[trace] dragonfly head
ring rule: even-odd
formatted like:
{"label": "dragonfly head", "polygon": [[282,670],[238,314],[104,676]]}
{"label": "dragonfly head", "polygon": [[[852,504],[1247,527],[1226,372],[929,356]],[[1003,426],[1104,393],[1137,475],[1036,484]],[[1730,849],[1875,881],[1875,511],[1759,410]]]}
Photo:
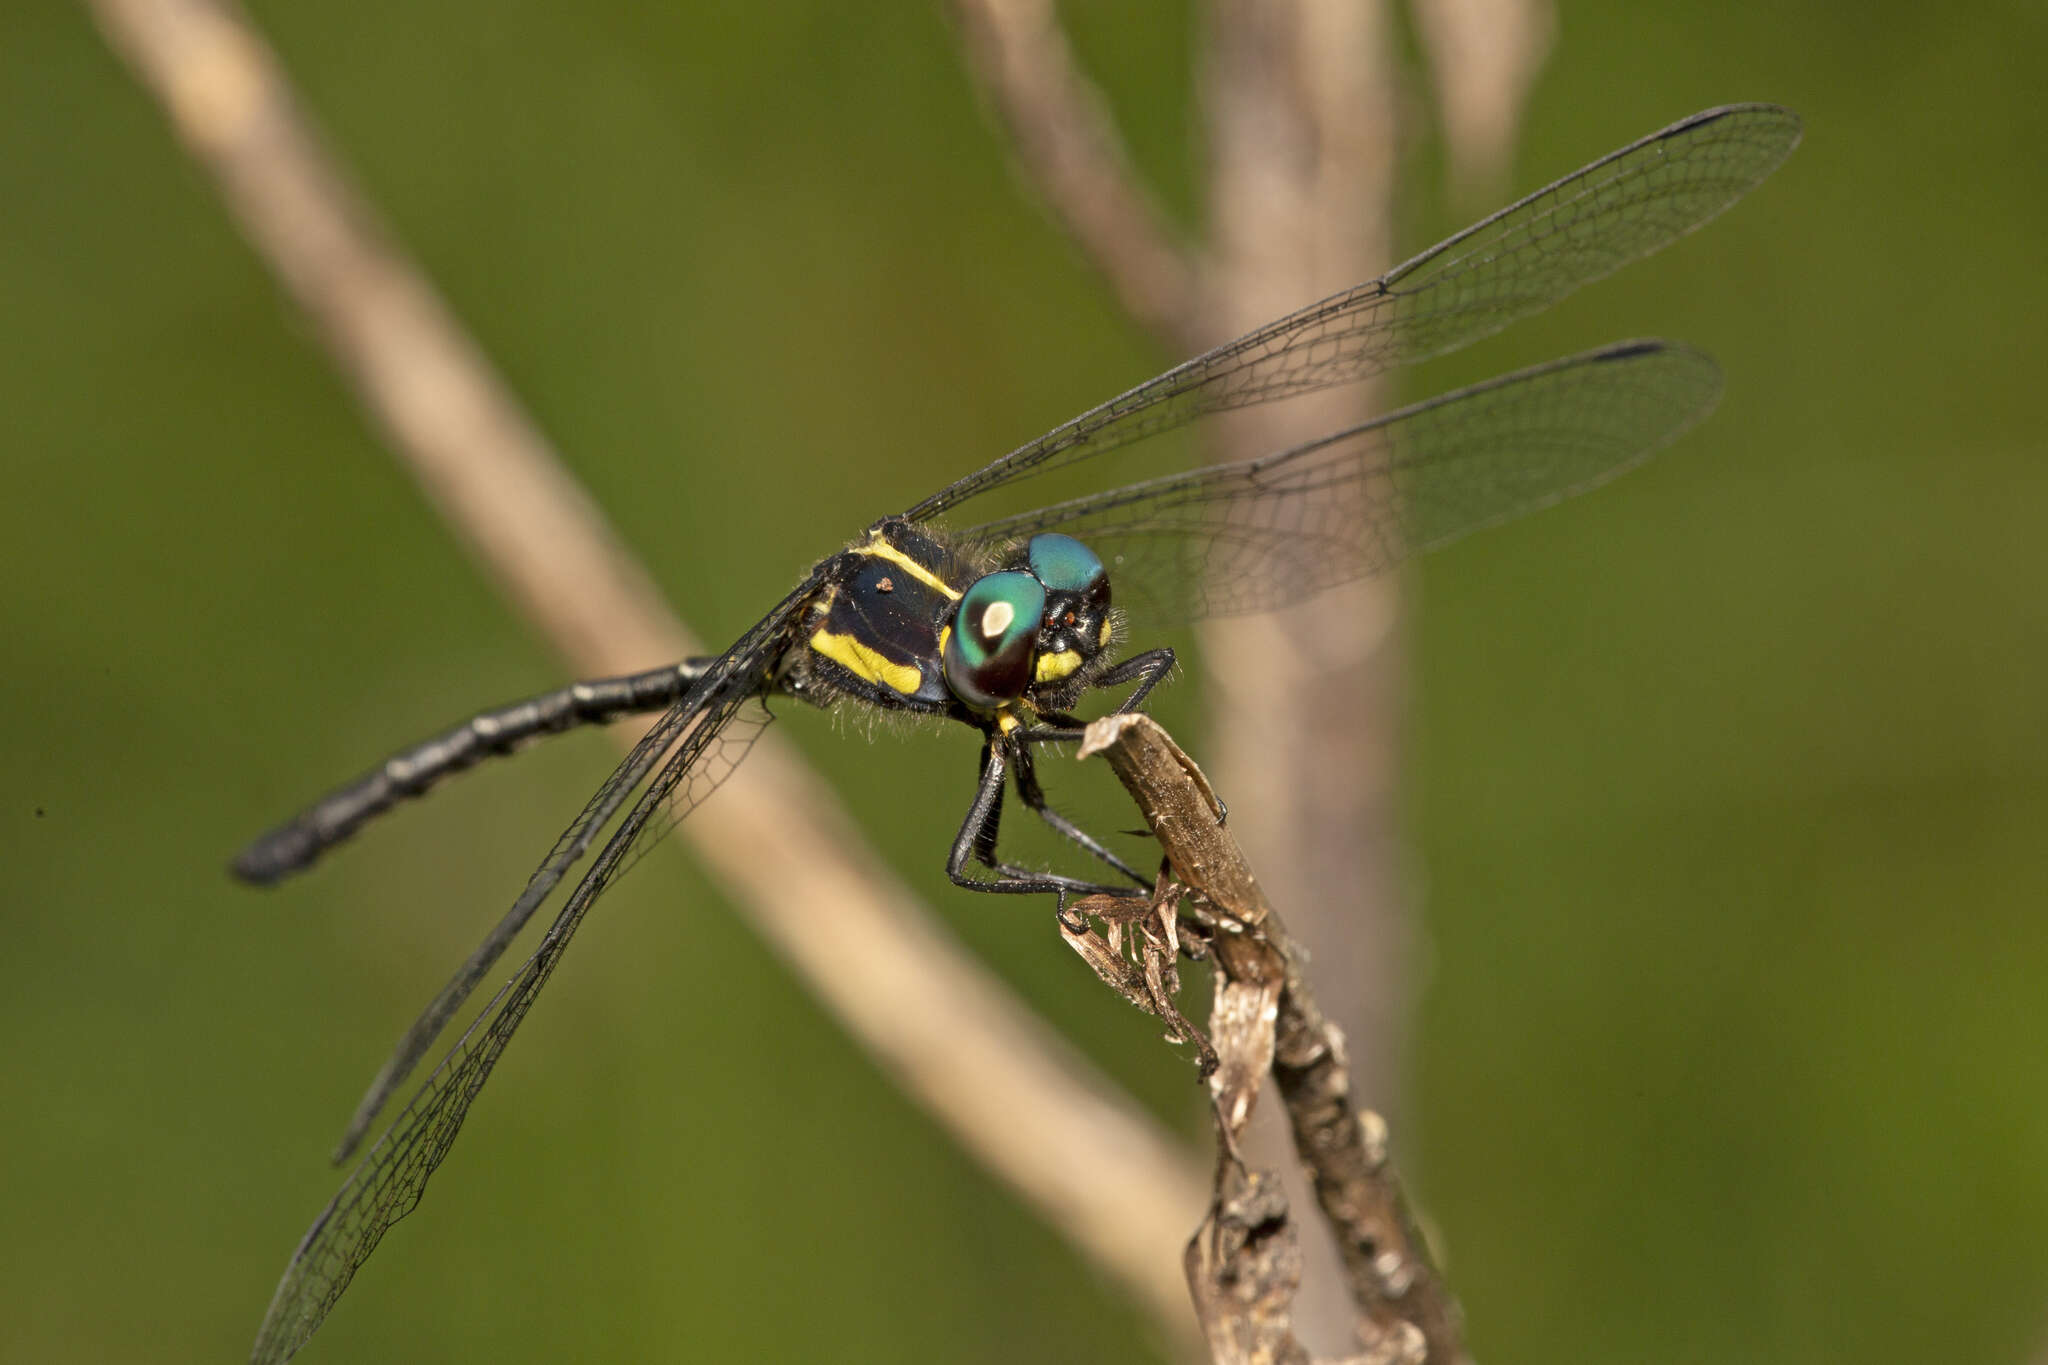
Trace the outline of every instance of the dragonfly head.
{"label": "dragonfly head", "polygon": [[1038,635],[1033,681],[1040,685],[1057,683],[1074,675],[1104,650],[1112,634],[1110,587],[1106,570],[1100,558],[1083,543],[1062,534],[1044,533],[1032,537],[1025,550],[1026,568],[1046,589],[1046,607]]}
{"label": "dragonfly head", "polygon": [[982,576],[961,595],[941,651],[945,682],[956,697],[977,711],[995,712],[1014,704],[1034,687],[1058,684],[1078,673],[1104,649],[1112,633],[1107,573],[1099,558],[1073,538],[1048,532],[1031,538],[1019,566]]}

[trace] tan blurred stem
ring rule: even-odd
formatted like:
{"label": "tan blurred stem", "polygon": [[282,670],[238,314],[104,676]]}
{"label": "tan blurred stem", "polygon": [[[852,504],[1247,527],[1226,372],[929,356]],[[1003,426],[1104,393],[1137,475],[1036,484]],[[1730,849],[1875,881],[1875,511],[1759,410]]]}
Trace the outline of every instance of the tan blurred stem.
{"label": "tan blurred stem", "polygon": [[[1391,805],[1401,703],[1397,588],[1381,580],[1320,597],[1308,610],[1214,625],[1204,637],[1218,680],[1216,772],[1249,816],[1238,832],[1288,904],[1324,908],[1322,919],[1299,927],[1319,958],[1319,973],[1357,1044],[1360,1087],[1381,1103],[1393,1103],[1404,1029],[1406,921],[1397,887],[1398,848]],[[1389,221],[1394,169],[1394,74],[1384,8],[1361,0],[1217,0],[1210,6],[1204,82],[1212,163],[1210,316],[1216,337],[1228,336],[1376,273],[1391,262]],[[1375,386],[1361,385],[1314,394],[1304,401],[1235,414],[1221,426],[1216,459],[1248,459],[1363,420],[1379,405]]]}
{"label": "tan blurred stem", "polygon": [[[85,0],[110,43],[162,103],[179,138],[214,178],[245,235],[315,325],[331,356],[441,513],[515,604],[580,675],[614,674],[692,653],[690,637],[414,264],[384,230],[308,125],[277,61],[237,8],[214,0]],[[1088,1256],[1131,1287],[1171,1336],[1185,1341],[1191,1324],[1172,1256],[1207,1182],[1183,1146],[1157,1128],[951,941],[865,847],[829,792],[772,736],[683,830],[737,903],[870,1053],[974,1155],[1021,1193]]]}
{"label": "tan blurred stem", "polygon": [[1490,208],[1504,193],[1527,101],[1556,39],[1557,17],[1553,0],[1411,0],[1416,29],[1436,89],[1452,178],[1462,208],[1474,212]]}
{"label": "tan blurred stem", "polygon": [[[1294,929],[1311,954],[1325,1006],[1351,1041],[1350,1083],[1363,1102],[1399,1121],[1413,981],[1410,963],[1414,935],[1395,805],[1405,686],[1399,584],[1389,577],[1349,585],[1290,612],[1211,623],[1201,638],[1212,681],[1209,769],[1232,800],[1234,832],[1262,873],[1274,902],[1294,907]],[[1209,0],[1202,77],[1210,163],[1207,311],[1212,340],[1222,339],[1373,275],[1393,264],[1390,224],[1396,157],[1397,68],[1387,6],[1380,0]],[[1211,455],[1220,462],[1252,458],[1364,420],[1382,406],[1379,385],[1327,390],[1301,401],[1238,413],[1219,425]],[[1349,1319],[1338,1285],[1349,1282],[1340,1249],[1314,1238],[1305,1243],[1309,1279],[1296,1320],[1311,1341],[1335,1342]],[[1311,1198],[1293,1166],[1273,1158],[1287,1144],[1279,1123],[1255,1125],[1250,1147],[1281,1168],[1296,1205]]]}
{"label": "tan blurred stem", "polygon": [[950,6],[974,75],[1006,132],[1023,175],[1113,289],[1121,306],[1135,321],[1179,349],[1197,350],[1201,339],[1197,270],[1156,201],[1134,174],[1101,92],[1080,72],[1051,0],[951,0]]}

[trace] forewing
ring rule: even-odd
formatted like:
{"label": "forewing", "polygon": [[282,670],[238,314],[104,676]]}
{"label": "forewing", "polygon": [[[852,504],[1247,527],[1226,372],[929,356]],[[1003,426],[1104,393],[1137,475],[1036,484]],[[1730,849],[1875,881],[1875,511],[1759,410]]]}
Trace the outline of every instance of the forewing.
{"label": "forewing", "polygon": [[1520,200],[1373,281],[1348,289],[1197,357],[1051,431],[918,504],[908,515],[921,521],[1020,477],[1107,453],[1205,414],[1284,398],[1368,377],[1396,365],[1456,349],[1541,308],[1700,227],[1755,187],[1791,153],[1800,136],[1798,116],[1777,106],[1754,104],[1709,109],[1641,139]]}
{"label": "forewing", "polygon": [[1115,600],[1147,626],[1274,609],[1391,566],[1407,553],[1441,545],[1470,531],[1540,508],[1625,472],[1711,412],[1720,390],[1719,370],[1706,355],[1672,342],[1625,342],[1500,377],[1271,456],[1149,481],[972,528],[963,539],[992,551],[1043,530],[1057,530],[1084,540],[1105,560]]}
{"label": "forewing", "polygon": [[[251,1355],[257,1365],[285,1361],[309,1338],[388,1229],[416,1205],[431,1174],[445,1157],[476,1096],[593,903],[652,840],[683,818],[724,780],[771,718],[757,698],[763,677],[779,656],[806,602],[801,589],[716,662],[650,733],[600,792],[630,793],[651,768],[654,776],[561,908],[538,948],[496,994],[368,1151],[302,1240],[278,1286]],[[596,797],[552,853],[542,872],[562,858],[565,848],[586,846],[603,816],[589,826]],[[510,937],[503,922],[485,944],[500,952]],[[512,913],[527,905],[532,883]]]}

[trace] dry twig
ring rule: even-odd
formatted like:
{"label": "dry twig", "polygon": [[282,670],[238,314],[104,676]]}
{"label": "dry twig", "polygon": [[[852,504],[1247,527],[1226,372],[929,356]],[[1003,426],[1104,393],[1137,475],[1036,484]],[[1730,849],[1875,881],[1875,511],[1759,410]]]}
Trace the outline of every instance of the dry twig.
{"label": "dry twig", "polygon": [[[1206,1069],[1218,1130],[1219,1164],[1207,1218],[1185,1254],[1190,1289],[1217,1361],[1306,1361],[1309,1355],[1292,1334],[1291,1311],[1302,1262],[1278,1176],[1246,1169],[1237,1147],[1266,1073],[1275,1076],[1299,1155],[1310,1173],[1318,1204],[1342,1251],[1363,1360],[1456,1365],[1467,1360],[1457,1306],[1429,1258],[1388,1157],[1386,1124],[1375,1114],[1353,1108],[1342,1034],[1325,1019],[1299,966],[1299,953],[1248,867],[1204,777],[1156,723],[1143,715],[1117,715],[1091,726],[1081,754],[1103,754],[1140,807],[1166,855],[1161,891],[1192,894],[1204,950],[1217,968]],[[1161,951],[1170,936],[1156,933],[1139,941],[1146,951]],[[1164,912],[1163,895],[1154,899],[1154,918]]]}

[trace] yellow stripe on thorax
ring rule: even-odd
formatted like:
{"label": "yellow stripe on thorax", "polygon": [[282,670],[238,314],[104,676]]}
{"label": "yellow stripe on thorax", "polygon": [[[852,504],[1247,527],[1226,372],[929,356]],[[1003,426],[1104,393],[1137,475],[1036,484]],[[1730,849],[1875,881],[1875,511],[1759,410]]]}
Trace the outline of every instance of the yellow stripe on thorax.
{"label": "yellow stripe on thorax", "polygon": [[857,547],[856,552],[881,558],[897,565],[914,578],[953,600],[958,600],[960,593],[933,574],[928,568],[911,558],[885,539],[880,532],[876,532],[867,545]]}
{"label": "yellow stripe on thorax", "polygon": [[809,640],[812,649],[844,667],[860,678],[886,686],[907,696],[917,693],[923,680],[920,670],[912,664],[894,662],[849,635],[831,632],[821,628]]}

